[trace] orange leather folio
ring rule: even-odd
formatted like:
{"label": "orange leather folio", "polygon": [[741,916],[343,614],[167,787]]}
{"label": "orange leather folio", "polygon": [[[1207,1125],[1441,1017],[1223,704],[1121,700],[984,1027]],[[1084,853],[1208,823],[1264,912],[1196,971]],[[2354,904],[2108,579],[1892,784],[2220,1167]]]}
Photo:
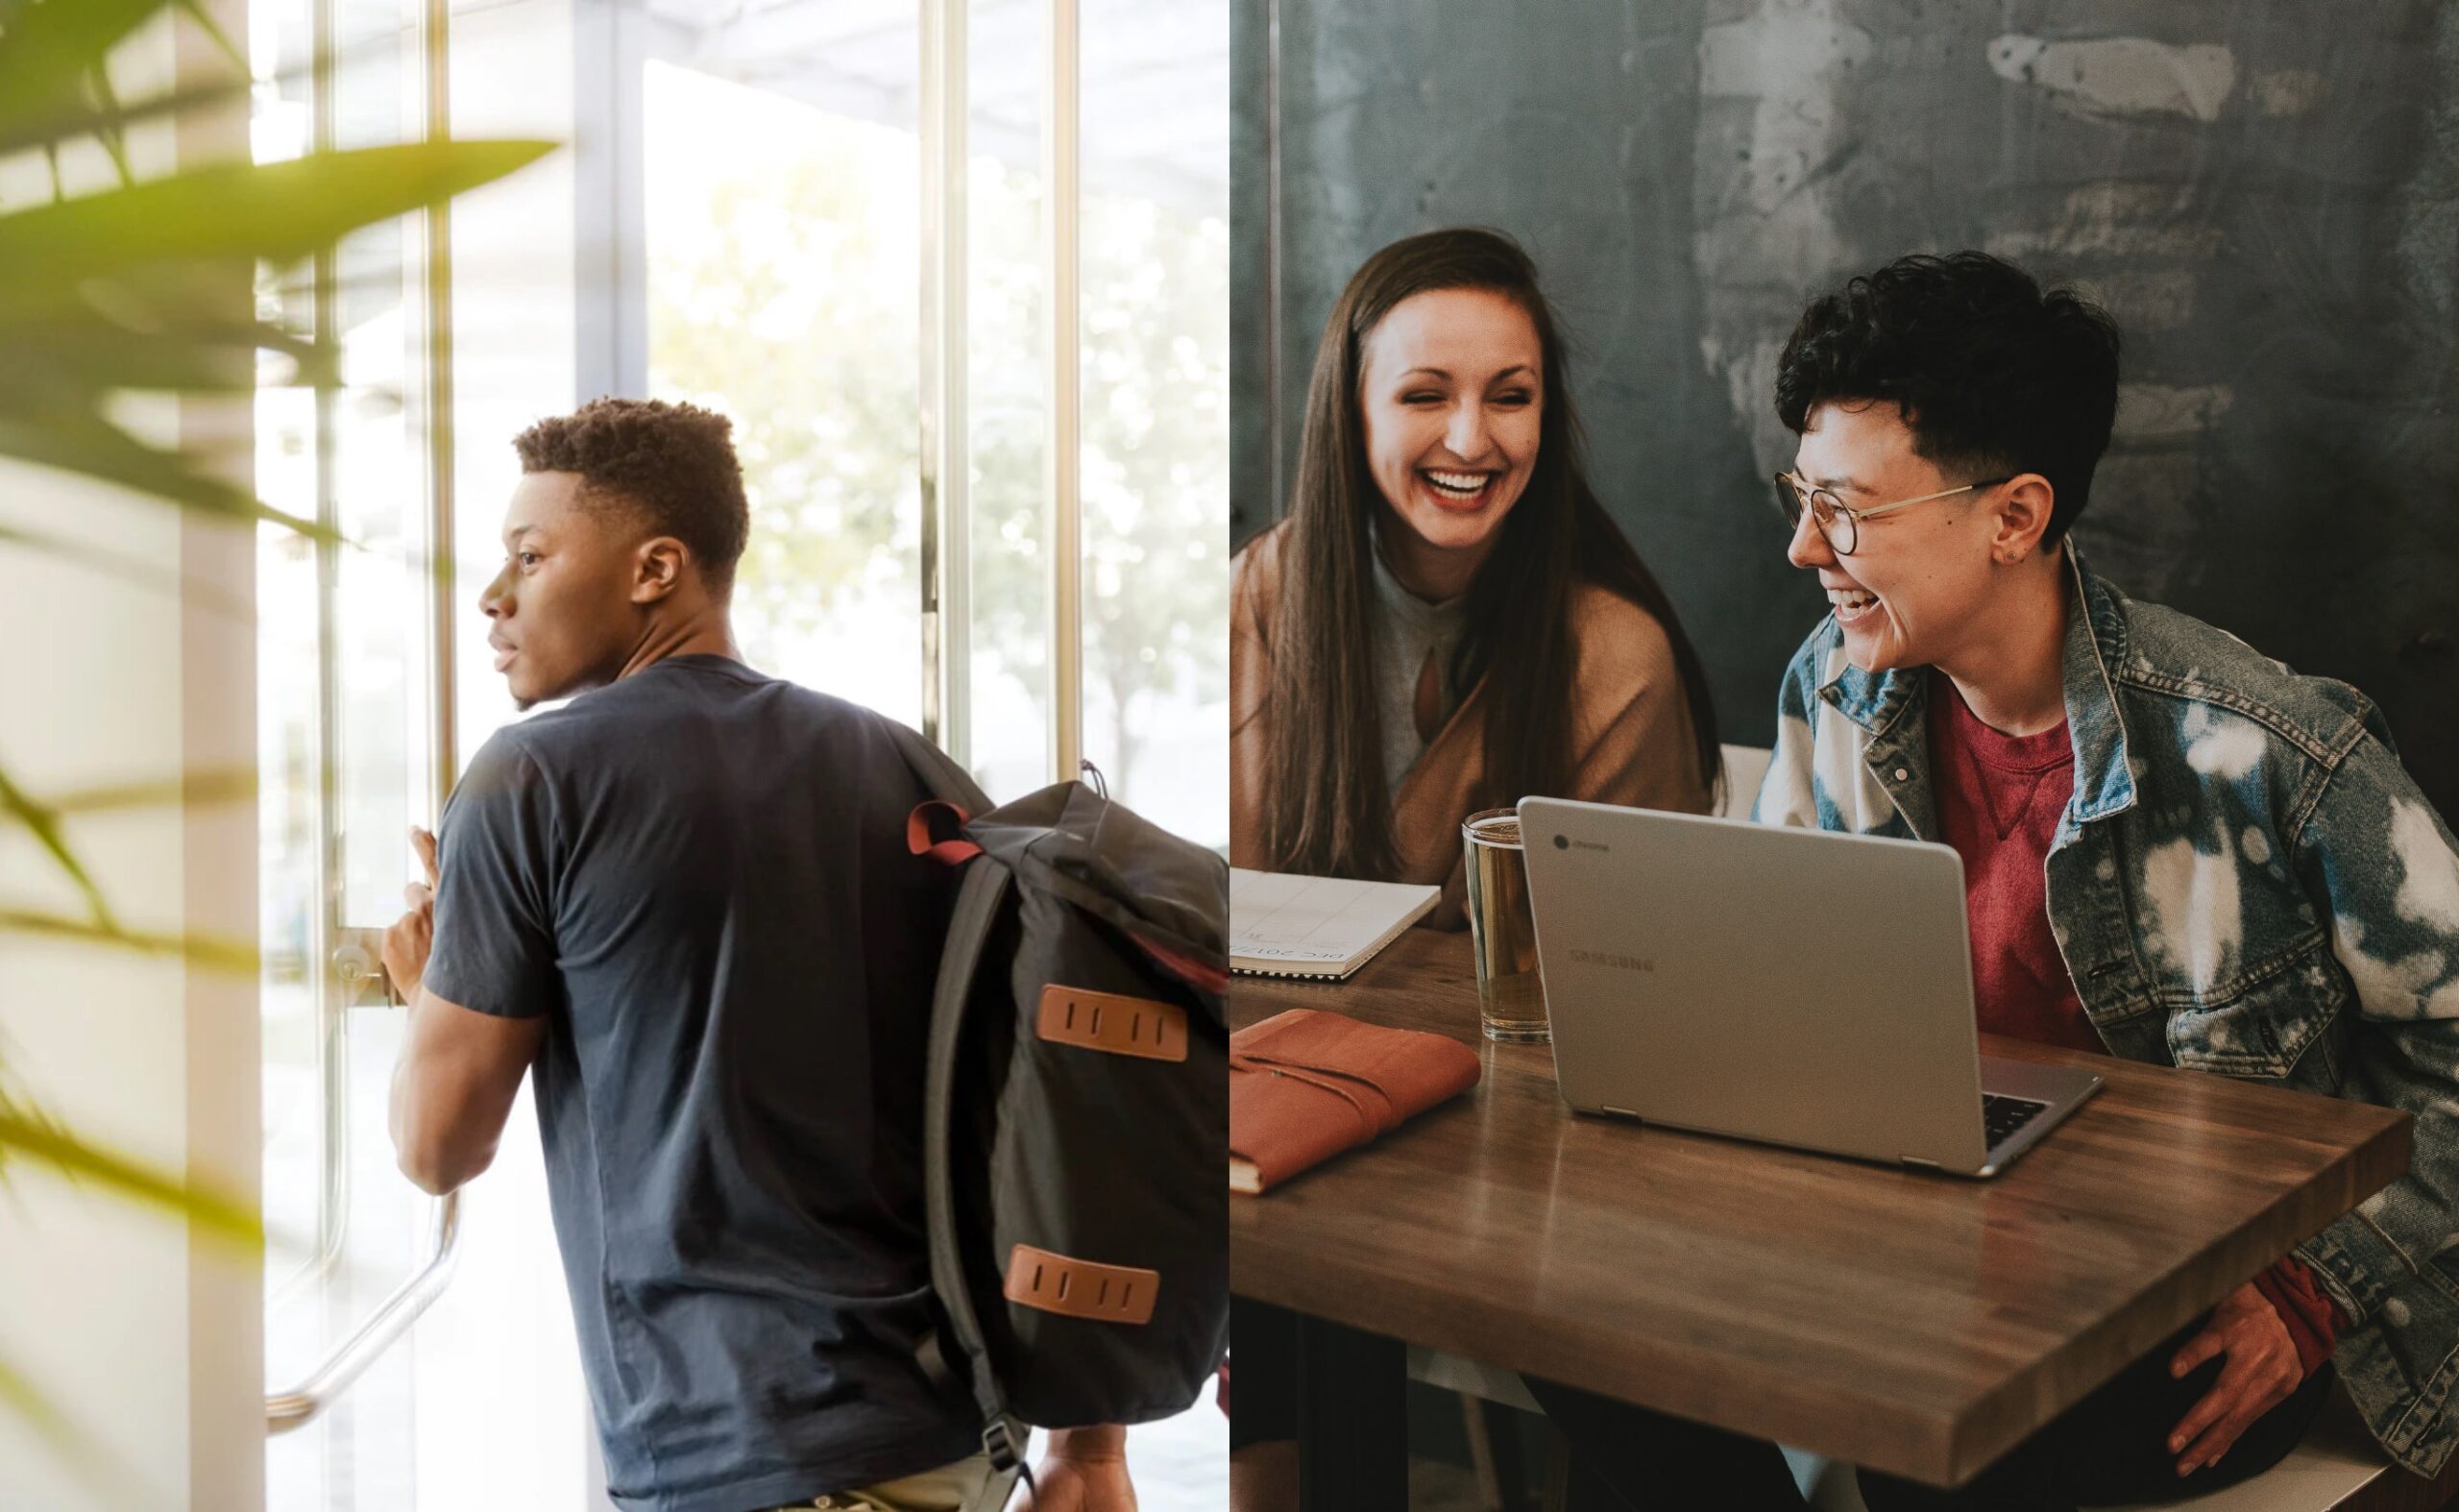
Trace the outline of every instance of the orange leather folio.
{"label": "orange leather folio", "polygon": [[1290,1010],[1233,1034],[1230,1043],[1230,1189],[1259,1193],[1348,1149],[1370,1142],[1410,1118],[1475,1085],[1482,1071],[1476,1051],[1442,1035],[1372,1026],[1328,1011]]}

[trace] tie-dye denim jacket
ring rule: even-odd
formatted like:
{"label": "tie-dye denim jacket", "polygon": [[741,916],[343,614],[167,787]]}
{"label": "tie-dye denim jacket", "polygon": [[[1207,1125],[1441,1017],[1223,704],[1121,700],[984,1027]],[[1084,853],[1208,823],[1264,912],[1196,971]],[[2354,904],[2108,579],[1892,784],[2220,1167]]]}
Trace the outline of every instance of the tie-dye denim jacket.
{"label": "tie-dye denim jacket", "polygon": [[[2074,565],[2064,659],[2065,702],[2076,757],[2073,793],[2044,866],[2048,915],[2085,1011],[2112,1054],[2398,1107],[2415,1116],[2410,1171],[2297,1250],[2348,1320],[2334,1361],[2374,1435],[2400,1463],[2435,1475],[2459,1438],[2450,1394],[2459,1381],[2459,846],[2401,767],[2374,705],[2345,683],[2295,674],[2224,632],[2167,608],[2131,601],[2068,553]],[[1755,805],[1760,821],[1936,841],[1921,671],[1869,674],[1846,663],[1832,617],[1799,649],[1785,675],[1773,758]]]}

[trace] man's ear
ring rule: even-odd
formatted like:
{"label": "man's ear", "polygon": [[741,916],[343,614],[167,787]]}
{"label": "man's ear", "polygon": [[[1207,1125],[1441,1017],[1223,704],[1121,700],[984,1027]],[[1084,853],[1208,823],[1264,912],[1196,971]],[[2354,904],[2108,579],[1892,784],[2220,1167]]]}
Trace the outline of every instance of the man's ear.
{"label": "man's ear", "polygon": [[679,588],[692,556],[689,548],[672,536],[656,536],[636,548],[634,580],[630,600],[638,605],[663,601]]}
{"label": "man's ear", "polygon": [[2055,500],[2054,488],[2044,476],[2035,473],[2025,473],[1999,486],[1991,546],[1994,562],[2009,566],[2028,560],[2036,551],[2053,514]]}

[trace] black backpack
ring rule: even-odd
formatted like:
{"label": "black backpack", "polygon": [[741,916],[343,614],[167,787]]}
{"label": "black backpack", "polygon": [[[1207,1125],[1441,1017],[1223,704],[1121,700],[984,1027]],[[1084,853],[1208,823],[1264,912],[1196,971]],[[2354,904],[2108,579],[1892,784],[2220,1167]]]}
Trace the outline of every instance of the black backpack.
{"label": "black backpack", "polygon": [[913,850],[963,868],[931,1010],[924,1155],[932,1274],[944,1323],[984,1419],[986,1447],[1003,1471],[1016,1461],[1009,1420],[1048,1427],[1145,1422],[1186,1409],[1227,1351],[1227,865],[1210,851],[1164,831],[1080,782],[1059,783],[994,810],[963,770],[916,735],[908,744],[911,764],[937,798],[916,810],[909,827]]}

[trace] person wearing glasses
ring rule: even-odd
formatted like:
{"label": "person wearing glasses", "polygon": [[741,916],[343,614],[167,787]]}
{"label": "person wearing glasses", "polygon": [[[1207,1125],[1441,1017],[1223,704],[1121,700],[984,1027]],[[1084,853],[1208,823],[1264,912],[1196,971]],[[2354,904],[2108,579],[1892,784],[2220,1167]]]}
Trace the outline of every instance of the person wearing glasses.
{"label": "person wearing glasses", "polygon": [[1607,514],[1590,483],[1554,319],[1526,253],[1497,232],[1454,228],[1408,237],[1375,254],[1352,277],[1332,308],[1317,353],[1286,520],[1249,542],[1234,562],[1231,617],[1232,864],[1284,872],[1442,885],[1436,926],[1464,928],[1461,820],[1534,793],[1705,813],[1719,766],[1716,726],[1700,664],[1663,591]]}
{"label": "person wearing glasses", "polygon": [[[1249,543],[1234,562],[1231,612],[1231,862],[1263,870],[1441,885],[1434,927],[1464,928],[1461,821],[1532,793],[1706,813],[1719,768],[1717,729],[1701,667],[1666,595],[1605,511],[1589,480],[1556,324],[1527,254],[1497,232],[1455,228],[1412,236],[1378,251],[1354,273],[1329,313],[1314,364],[1287,519]],[[1232,1506],[1243,1512],[1284,1512],[1295,1504],[1296,1332],[1289,1314],[1242,1301],[1233,1304]],[[1532,1382],[1551,1410],[1579,1414],[1594,1400]]]}
{"label": "person wearing glasses", "polygon": [[2116,410],[2120,340],[2105,311],[1994,256],[1903,257],[1811,303],[1782,353],[1774,401],[1799,448],[1774,485],[1793,565],[1817,575],[1833,609],[1795,654],[1781,685],[1776,748],[1754,811],[1760,821],[1943,841],[1962,856],[1981,1030],[2393,1106],[2416,1115],[2410,1172],[2245,1284],[1958,1493],[1863,1475],[1871,1508],[2042,1508],[2167,1500],[2245,1479],[2295,1447],[2335,1373],[2389,1455],[2415,1473],[2437,1474],[2459,1436],[2450,1404],[2459,1353],[2459,844],[2401,766],[2378,710],[2347,684],[2294,673],[2218,628],[2129,597],[2087,568],[2071,540]]}

